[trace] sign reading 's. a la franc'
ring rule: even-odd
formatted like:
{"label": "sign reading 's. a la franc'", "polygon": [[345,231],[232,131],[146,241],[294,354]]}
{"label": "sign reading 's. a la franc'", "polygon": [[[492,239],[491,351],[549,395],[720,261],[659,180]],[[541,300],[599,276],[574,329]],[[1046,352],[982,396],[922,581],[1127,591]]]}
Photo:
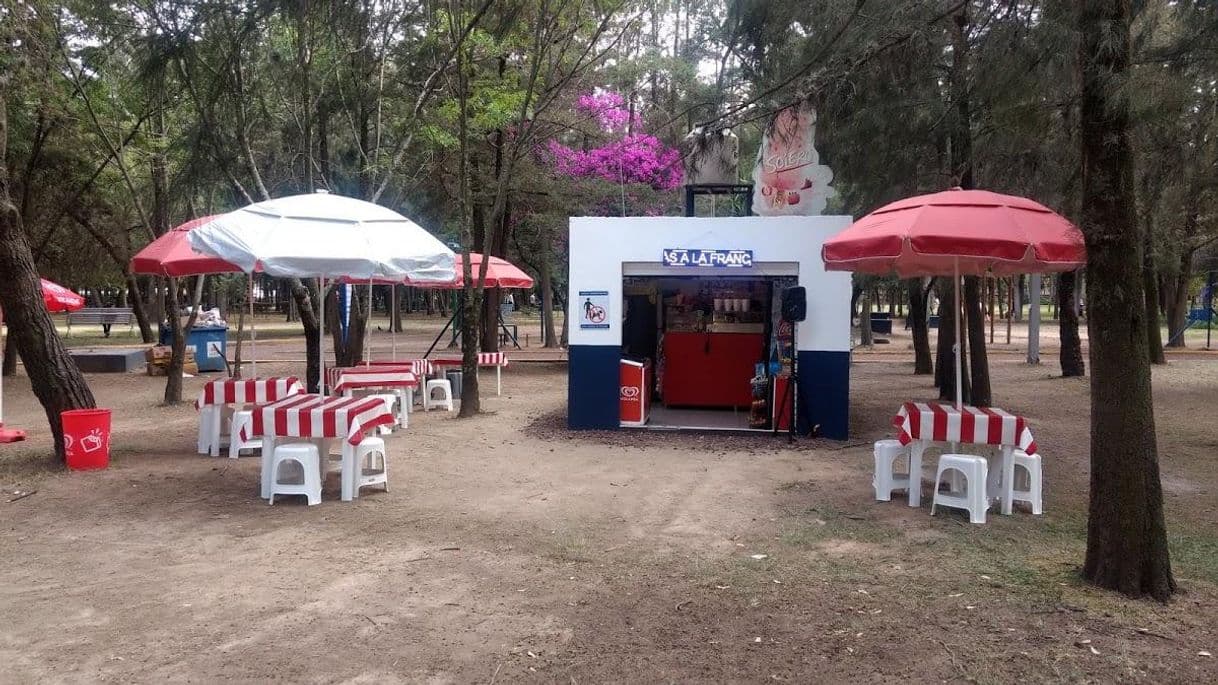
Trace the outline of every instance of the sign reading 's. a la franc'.
{"label": "sign reading 's. a la franc'", "polygon": [[753,250],[729,250],[669,248],[663,250],[663,262],[664,266],[683,267],[713,267],[744,268],[753,266]]}

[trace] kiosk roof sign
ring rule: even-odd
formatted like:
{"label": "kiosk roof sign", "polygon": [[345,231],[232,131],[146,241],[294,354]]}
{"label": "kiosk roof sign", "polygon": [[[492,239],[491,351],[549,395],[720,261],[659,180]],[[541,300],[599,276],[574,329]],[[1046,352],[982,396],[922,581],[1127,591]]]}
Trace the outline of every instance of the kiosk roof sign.
{"label": "kiosk roof sign", "polygon": [[692,249],[680,248],[668,248],[663,250],[663,265],[673,267],[703,267],[726,268],[747,268],[753,266],[753,250]]}

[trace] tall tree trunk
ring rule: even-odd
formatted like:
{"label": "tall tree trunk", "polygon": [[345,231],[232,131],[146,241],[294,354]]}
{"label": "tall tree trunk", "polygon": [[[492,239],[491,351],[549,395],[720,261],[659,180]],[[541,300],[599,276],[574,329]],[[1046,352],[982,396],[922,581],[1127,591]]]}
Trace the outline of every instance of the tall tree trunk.
{"label": "tall tree trunk", "polygon": [[1185,342],[1184,330],[1187,326],[1188,300],[1188,285],[1191,278],[1193,252],[1185,251],[1180,258],[1176,274],[1168,281],[1169,285],[1167,289],[1167,317],[1169,338],[1166,344],[1167,348],[1185,348]]}
{"label": "tall tree trunk", "polygon": [[981,277],[969,276],[964,279],[963,302],[967,312],[967,332],[969,359],[970,382],[969,403],[976,406],[987,407],[992,404],[991,386],[985,337],[984,312],[982,308]]}
{"label": "tall tree trunk", "polygon": [[[953,279],[937,279],[936,288],[940,304],[939,308],[940,324],[938,333],[936,358],[934,371],[940,399],[955,400],[955,329],[959,316],[955,306]],[[965,402],[969,401],[969,386],[967,370],[962,358],[962,397]]]}
{"label": "tall tree trunk", "polygon": [[570,313],[569,304],[565,296],[560,304],[560,306],[563,312],[563,323],[560,336],[560,345],[563,347],[567,347],[569,342],[569,324],[570,322],[569,311]]}
{"label": "tall tree trunk", "polygon": [[1024,296],[1026,276],[1021,274],[1016,278],[1014,293],[1014,313],[1013,317],[1014,321],[1023,321]]}
{"label": "tall tree trunk", "polygon": [[874,339],[870,322],[872,310],[872,292],[868,290],[863,293],[861,300],[861,310],[859,318],[860,340],[860,344],[865,347],[873,347],[874,343]]}
{"label": "tall tree trunk", "polygon": [[5,338],[3,356],[4,354],[2,370],[0,368],[0,374],[6,377],[15,376],[18,358],[18,354],[14,337],[10,335]]}
{"label": "tall tree trunk", "polygon": [[548,231],[543,230],[542,237],[542,249],[540,269],[541,285],[541,296],[540,300],[543,344],[545,348],[557,348],[560,344],[556,332],[554,314],[553,297],[552,258],[548,240]]}
{"label": "tall tree trunk", "polygon": [[1062,272],[1058,278],[1058,307],[1060,315],[1060,363],[1063,377],[1081,376],[1085,374],[1085,367],[1081,347],[1081,341],[1079,333],[1079,319],[1076,294],[1077,272]]}
{"label": "tall tree trunk", "polygon": [[[172,328],[172,342],[170,363],[166,375],[166,384],[163,399],[165,405],[176,405],[182,403],[183,377],[186,344],[190,333],[197,319],[205,277],[197,276],[191,304],[191,311],[184,325],[178,313],[178,297],[180,289],[176,278],[169,278],[174,307],[169,319],[169,324]],[[206,350],[196,350],[196,363],[200,354],[205,354]]]}
{"label": "tall tree trunk", "polygon": [[1084,0],[1079,6],[1081,93],[1080,97],[1083,196],[1081,220],[1088,254],[1088,325],[1090,338],[1091,394],[1090,500],[1084,577],[1095,584],[1133,596],[1149,595],[1163,602],[1176,590],[1167,544],[1157,451],[1149,357],[1146,352],[1146,322],[1142,286],[1142,240],[1136,223],[1133,180],[1133,152],[1129,128],[1129,104],[1116,87],[1127,76],[1130,60],[1130,6],[1127,0]]}
{"label": "tall tree trunk", "polygon": [[[950,76],[952,98],[955,114],[951,137],[951,155],[953,171],[961,188],[972,189],[974,185],[971,127],[971,106],[969,92],[969,58],[968,29],[970,24],[969,3],[965,2],[952,19],[952,60]],[[971,373],[966,384],[971,389],[963,395],[970,403],[987,407],[991,401],[989,369],[985,345],[984,321],[979,276],[965,277],[962,296],[965,315],[964,322]],[[955,394],[952,386],[951,395]]]}
{"label": "tall tree trunk", "polygon": [[[403,332],[403,326],[401,312],[403,294],[409,291],[403,286],[399,286],[395,285],[391,287],[394,291],[391,293],[390,306],[392,310],[390,319],[391,331],[395,333],[399,333]],[[428,294],[428,301],[427,314],[432,314],[430,294]]]}
{"label": "tall tree trunk", "polygon": [[1142,278],[1144,290],[1144,308],[1147,324],[1147,348],[1151,364],[1166,364],[1159,314],[1159,299],[1158,278],[1153,251],[1153,219],[1148,218],[1143,233],[1143,263]]}
{"label": "tall tree trunk", "polygon": [[319,325],[318,314],[313,304],[315,300],[311,287],[307,285],[299,278],[285,279],[291,289],[292,300],[299,319],[304,330],[306,346],[306,385],[311,393],[321,392],[320,365],[320,355],[321,351],[319,336]]}
{"label": "tall tree trunk", "polygon": [[[479,347],[479,335],[478,314],[480,309],[482,290],[475,282],[470,257],[470,246],[476,245],[475,224],[471,199],[471,158],[469,144],[469,119],[467,57],[465,47],[456,50],[456,85],[458,105],[458,145],[459,149],[458,172],[458,200],[463,241],[465,247],[463,264],[464,294],[461,319],[463,381],[459,417],[470,417],[480,413],[480,393],[478,379],[476,357]],[[460,2],[451,2],[457,11],[450,14],[450,27],[452,40],[457,40],[459,28],[464,22],[463,8]]]}
{"label": "tall tree trunk", "polygon": [[7,118],[6,79],[0,76],[0,273],[5,275],[5,286],[0,288],[0,309],[9,325],[9,336],[15,343],[31,382],[32,389],[45,411],[54,441],[55,454],[62,460],[65,455],[60,414],[65,410],[95,407],[95,400],[80,371],[56,332],[53,321],[44,304],[40,282],[18,209],[11,201],[7,168]]}
{"label": "tall tree trunk", "polygon": [[499,288],[486,288],[483,293],[483,301],[481,321],[482,328],[480,349],[484,352],[499,352],[499,332],[498,327],[500,306],[503,294]]}
{"label": "tall tree trunk", "polygon": [[914,374],[919,375],[933,374],[933,361],[930,350],[928,333],[927,308],[928,291],[923,288],[922,279],[910,279],[906,281],[909,301],[909,320],[912,332],[913,345],[915,356],[915,367]]}
{"label": "tall tree trunk", "polygon": [[135,317],[140,331],[141,339],[144,344],[151,344],[156,340],[144,301],[140,295],[140,290],[137,278],[127,270],[124,274],[127,298],[126,306],[130,307]]}

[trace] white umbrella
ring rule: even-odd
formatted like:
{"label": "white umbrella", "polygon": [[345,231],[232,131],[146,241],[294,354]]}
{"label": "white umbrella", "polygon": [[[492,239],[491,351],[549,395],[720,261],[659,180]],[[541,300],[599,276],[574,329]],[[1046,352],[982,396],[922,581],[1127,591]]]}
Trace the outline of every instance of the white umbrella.
{"label": "white umbrella", "polygon": [[[248,273],[259,271],[276,277],[319,278],[321,298],[319,308],[323,324],[319,326],[319,347],[324,348],[324,287],[326,278],[370,279],[396,281],[450,281],[456,279],[454,252],[422,227],[390,209],[364,201],[319,191],[313,194],[291,196],[264,201],[225,214],[189,232],[190,244],[196,251],[228,261]],[[321,383],[324,393],[324,353],[321,360]]]}

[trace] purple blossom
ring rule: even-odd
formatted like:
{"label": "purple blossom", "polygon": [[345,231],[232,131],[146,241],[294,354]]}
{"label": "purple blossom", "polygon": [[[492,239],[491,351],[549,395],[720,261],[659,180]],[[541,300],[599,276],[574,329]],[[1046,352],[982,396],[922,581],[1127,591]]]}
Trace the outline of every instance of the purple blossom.
{"label": "purple blossom", "polygon": [[658,190],[670,190],[681,186],[682,170],[679,150],[666,146],[655,137],[647,134],[630,134],[621,139],[586,151],[573,149],[555,141],[547,142],[547,151],[552,155],[555,170],[560,174],[576,178],[598,178],[612,182],[644,184]]}
{"label": "purple blossom", "polygon": [[637,114],[632,114],[626,105],[624,97],[619,92],[607,91],[599,94],[591,93],[582,95],[577,99],[576,110],[582,113],[596,118],[601,128],[606,132],[619,132],[625,130],[628,123],[638,126],[642,123]]}

